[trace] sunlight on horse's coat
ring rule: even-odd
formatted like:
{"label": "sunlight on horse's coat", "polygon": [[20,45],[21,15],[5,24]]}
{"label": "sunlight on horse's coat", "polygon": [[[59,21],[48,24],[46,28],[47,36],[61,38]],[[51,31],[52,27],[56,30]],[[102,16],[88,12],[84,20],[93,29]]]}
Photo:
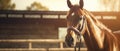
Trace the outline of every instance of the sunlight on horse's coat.
{"label": "sunlight on horse's coat", "polygon": [[114,42],[113,47],[113,51],[118,51]]}
{"label": "sunlight on horse's coat", "polygon": [[[101,36],[101,32],[102,33],[100,29],[98,28],[94,22],[90,17],[91,16],[85,16],[90,20],[91,24],[89,25],[93,28],[91,28],[94,34],[93,35],[97,41],[97,42],[99,46],[99,48],[103,48],[103,38],[102,37],[104,36]],[[101,38],[102,38],[102,39],[101,40]]]}

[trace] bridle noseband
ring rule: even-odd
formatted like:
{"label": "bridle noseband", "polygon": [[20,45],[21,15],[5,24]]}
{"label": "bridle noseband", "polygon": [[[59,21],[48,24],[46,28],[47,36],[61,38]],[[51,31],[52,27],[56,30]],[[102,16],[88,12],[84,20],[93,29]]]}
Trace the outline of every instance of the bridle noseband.
{"label": "bridle noseband", "polygon": [[[79,42],[78,51],[80,51],[80,47],[82,42],[81,41],[81,34],[82,36],[81,31],[83,30],[85,22],[85,17],[83,16],[79,16],[82,17],[83,21],[81,26],[79,25],[81,27],[76,28],[72,26],[73,27],[68,27],[67,31],[68,30],[73,30],[78,37],[79,38]],[[74,51],[76,51],[76,46],[75,44]]]}

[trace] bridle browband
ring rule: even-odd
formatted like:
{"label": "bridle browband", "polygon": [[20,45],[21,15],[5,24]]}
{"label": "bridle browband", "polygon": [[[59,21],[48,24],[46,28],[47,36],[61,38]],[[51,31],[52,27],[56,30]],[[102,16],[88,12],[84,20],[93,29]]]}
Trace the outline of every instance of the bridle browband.
{"label": "bridle browband", "polygon": [[[80,51],[80,47],[82,42],[81,41],[81,34],[82,36],[81,31],[83,30],[85,22],[85,17],[83,16],[79,16],[82,17],[83,21],[81,26],[79,25],[81,27],[76,28],[72,26],[73,27],[68,27],[67,31],[68,30],[73,30],[78,37],[79,38],[79,42],[78,51]],[[76,51],[76,46],[75,44],[74,51]]]}

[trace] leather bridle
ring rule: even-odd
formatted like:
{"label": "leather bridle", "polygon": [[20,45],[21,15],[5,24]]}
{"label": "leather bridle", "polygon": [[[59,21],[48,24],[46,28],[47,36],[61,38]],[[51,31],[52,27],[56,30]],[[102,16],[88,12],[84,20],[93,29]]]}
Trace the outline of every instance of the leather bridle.
{"label": "leather bridle", "polygon": [[[79,39],[78,51],[80,51],[81,44],[82,44],[81,40],[81,36],[82,34],[81,33],[84,27],[85,21],[85,17],[83,16],[79,16],[82,17],[83,21],[81,26],[79,25],[81,27],[77,28],[73,27],[68,27],[68,30],[73,30],[78,37]],[[74,49],[74,51],[76,51],[77,48],[75,44]]]}

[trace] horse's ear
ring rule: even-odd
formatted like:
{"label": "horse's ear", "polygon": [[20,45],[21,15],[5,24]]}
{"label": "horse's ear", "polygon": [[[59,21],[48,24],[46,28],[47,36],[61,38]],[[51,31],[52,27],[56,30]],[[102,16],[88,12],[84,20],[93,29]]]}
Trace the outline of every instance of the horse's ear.
{"label": "horse's ear", "polygon": [[71,0],[67,0],[67,4],[70,9],[72,6],[73,6],[70,1]]}
{"label": "horse's ear", "polygon": [[81,9],[83,9],[84,4],[83,0],[80,0],[79,3]]}

